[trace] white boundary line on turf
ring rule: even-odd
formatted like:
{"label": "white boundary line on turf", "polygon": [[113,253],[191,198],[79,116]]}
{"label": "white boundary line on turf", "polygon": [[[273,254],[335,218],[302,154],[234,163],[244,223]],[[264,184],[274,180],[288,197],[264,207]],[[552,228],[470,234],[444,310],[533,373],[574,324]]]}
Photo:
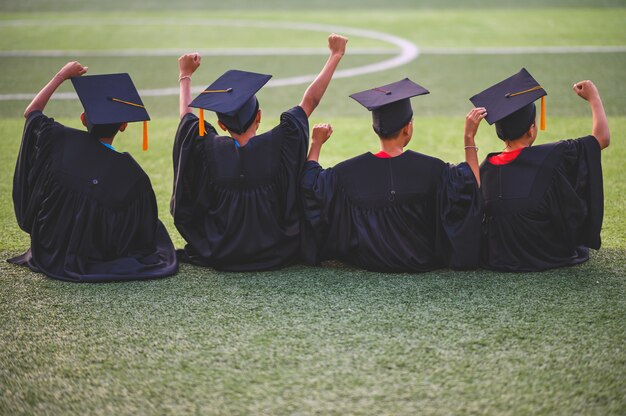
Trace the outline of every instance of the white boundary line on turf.
{"label": "white boundary line on turf", "polygon": [[[152,24],[161,26],[166,25],[184,26],[187,31],[190,26],[207,26],[250,27],[309,31],[330,33],[335,32],[343,35],[367,38],[390,43],[398,48],[398,54],[391,58],[371,64],[336,71],[333,78],[345,78],[382,71],[403,65],[419,57],[419,50],[416,45],[405,39],[385,33],[371,30],[312,23],[299,23],[291,22],[208,20],[196,19],[185,20],[183,25],[179,20],[166,19],[162,20],[141,19],[129,20],[117,20],[103,21],[101,25],[118,25],[131,26]],[[8,21],[0,22],[0,26],[30,26],[34,25],[63,26],[94,26],[93,20],[86,22],[80,22],[68,20],[62,20],[39,22],[23,21]],[[293,85],[305,84],[314,80],[318,74],[304,75],[270,80],[265,87],[279,87]],[[178,95],[179,91],[178,86],[173,88],[147,89],[139,91],[141,96],[165,96]],[[13,100],[30,100],[35,94],[16,93],[18,94],[0,94],[0,101]],[[56,93],[53,99],[76,99],[76,93]],[[202,91],[204,87],[196,87],[191,90],[196,93]]]}
{"label": "white boundary line on turf", "polygon": [[[521,47],[426,47],[420,48],[420,55],[503,55],[526,54],[565,54],[588,53],[626,53],[626,46],[560,46],[526,47]],[[87,50],[14,50],[0,51],[0,57],[47,57],[51,58],[64,57],[163,57],[178,56],[188,52],[188,49],[166,48],[140,49],[106,50],[91,51]],[[324,56],[328,54],[328,48],[216,48],[214,49],[198,49],[194,50],[205,56],[312,56],[319,55]],[[377,55],[396,54],[400,50],[391,48],[350,48],[349,55]]]}
{"label": "white boundary line on turf", "polygon": [[[0,51],[0,57],[48,57],[52,58],[61,57],[72,57],[76,58],[89,57],[178,57],[183,54],[189,52],[189,49],[164,48],[166,49],[140,49],[106,50],[91,51],[87,50],[18,50]],[[326,56],[329,52],[327,48],[234,48],[226,49],[216,48],[214,49],[197,49],[193,51],[205,56],[314,56],[319,55]],[[391,48],[353,48],[349,50],[349,55],[378,55],[397,54],[400,50]]]}
{"label": "white boundary line on turf", "polygon": [[557,46],[527,47],[524,46],[520,47],[428,47],[419,48],[422,55],[502,55],[525,54],[564,54],[587,53],[622,53],[626,52],[626,46]]}

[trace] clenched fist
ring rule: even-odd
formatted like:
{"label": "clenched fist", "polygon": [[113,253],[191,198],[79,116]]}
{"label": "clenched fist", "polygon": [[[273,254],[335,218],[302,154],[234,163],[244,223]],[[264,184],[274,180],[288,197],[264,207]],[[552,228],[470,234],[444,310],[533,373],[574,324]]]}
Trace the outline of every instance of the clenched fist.
{"label": "clenched fist", "polygon": [[196,52],[182,55],[178,60],[179,70],[179,77],[187,76],[191,76],[201,64],[201,58],[200,53]]}
{"label": "clenched fist", "polygon": [[584,80],[574,84],[573,87],[574,92],[582,98],[588,101],[590,101],[594,99],[599,98],[599,93],[596,87],[592,81],[588,80]]}
{"label": "clenched fist", "polygon": [[345,52],[346,46],[348,39],[345,37],[333,33],[333,34],[329,35],[328,40],[328,45],[332,55],[336,55],[343,56]]}
{"label": "clenched fist", "polygon": [[87,72],[88,67],[82,65],[77,61],[71,61],[66,64],[61,68],[57,74],[62,80],[66,80],[70,78],[80,76]]}
{"label": "clenched fist", "polygon": [[332,126],[329,124],[325,123],[323,124],[318,124],[314,125],[312,131],[311,140],[312,144],[320,145],[324,144],[333,133]]}

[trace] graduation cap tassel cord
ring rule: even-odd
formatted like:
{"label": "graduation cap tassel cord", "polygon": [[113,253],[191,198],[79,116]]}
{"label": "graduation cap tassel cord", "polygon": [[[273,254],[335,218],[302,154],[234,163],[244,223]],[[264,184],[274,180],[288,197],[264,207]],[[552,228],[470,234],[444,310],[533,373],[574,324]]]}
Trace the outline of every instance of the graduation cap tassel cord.
{"label": "graduation cap tassel cord", "polygon": [[144,120],[143,123],[143,140],[142,147],[143,151],[147,151],[148,149],[148,122]]}
{"label": "graduation cap tassel cord", "polygon": [[142,105],[138,104],[122,100],[115,98],[112,97],[111,100],[117,102],[123,103],[129,105],[141,108],[146,108]]}
{"label": "graduation cap tassel cord", "polygon": [[204,136],[206,134],[204,122],[204,113],[203,109],[199,109],[199,134],[200,136]]}
{"label": "graduation cap tassel cord", "polygon": [[508,98],[510,97],[514,97],[523,94],[535,91],[542,89],[542,87],[538,85],[532,88],[522,91],[514,93],[508,93],[504,96]]}
{"label": "graduation cap tassel cord", "polygon": [[385,95],[389,95],[393,92],[386,90],[385,90],[381,88],[373,88],[374,91],[376,91],[384,93]]}
{"label": "graduation cap tassel cord", "polygon": [[231,92],[232,90],[232,88],[226,88],[228,89],[212,90],[205,90],[201,92],[201,94],[212,93],[218,93]]}
{"label": "graduation cap tassel cord", "polygon": [[545,96],[541,96],[541,110],[540,129],[542,130],[546,130],[546,103]]}

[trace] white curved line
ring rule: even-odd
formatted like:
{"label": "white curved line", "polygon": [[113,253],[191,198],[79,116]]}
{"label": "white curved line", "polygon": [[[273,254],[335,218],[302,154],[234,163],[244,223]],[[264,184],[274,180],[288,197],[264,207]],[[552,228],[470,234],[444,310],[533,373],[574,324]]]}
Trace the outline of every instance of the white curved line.
{"label": "white curved line", "polygon": [[[312,23],[279,22],[259,21],[238,21],[193,19],[185,22],[185,26],[214,26],[273,28],[314,31],[329,33],[333,32],[348,36],[364,37],[389,43],[399,48],[399,54],[391,58],[372,64],[335,71],[333,78],[344,78],[382,71],[403,65],[413,60],[419,56],[419,50],[417,46],[408,40],[386,33],[370,30]],[[166,19],[162,20],[137,19],[133,20],[114,20],[102,22],[106,25],[143,25],[152,24],[181,26],[179,21]],[[317,74],[296,76],[271,80],[265,87],[278,87],[308,83],[315,79]],[[138,91],[141,96],[163,96],[178,95],[179,91],[178,87],[172,88],[148,89]],[[58,20],[41,22],[49,26],[62,26],[66,25],[79,26],[86,25],[93,26],[94,22],[82,22]],[[0,94],[0,101],[13,100],[30,100],[35,94],[16,93],[18,94]],[[0,26],[29,26],[38,23],[25,20],[0,22]],[[56,93],[53,99],[74,99],[78,97],[72,92]],[[202,86],[191,89],[195,93],[202,91]],[[346,53],[350,54],[350,48]]]}
{"label": "white curved line", "polygon": [[[189,49],[161,48],[157,49],[139,49],[105,50],[92,51],[88,50],[14,50],[0,51],[0,57],[23,57],[27,58],[34,57],[54,58],[63,57],[72,58],[95,57],[176,57],[189,52]],[[303,56],[328,55],[328,48],[223,48],[213,49],[195,49],[194,52],[198,52],[203,56]],[[357,55],[395,55],[400,51],[395,48],[350,48],[350,56]]]}
{"label": "white curved line", "polygon": [[426,55],[506,55],[529,54],[564,54],[587,53],[621,53],[626,52],[626,46],[590,46],[540,46],[536,47],[532,46],[510,47],[427,47],[421,48],[421,54]]}

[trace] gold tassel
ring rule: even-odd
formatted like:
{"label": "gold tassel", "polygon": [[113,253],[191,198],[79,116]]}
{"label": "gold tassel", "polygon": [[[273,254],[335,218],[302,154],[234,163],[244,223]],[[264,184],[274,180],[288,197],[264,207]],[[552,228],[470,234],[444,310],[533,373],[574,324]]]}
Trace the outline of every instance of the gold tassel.
{"label": "gold tassel", "polygon": [[143,121],[143,146],[142,144],[143,151],[147,151],[148,149],[148,123],[147,121]]}
{"label": "gold tassel", "polygon": [[546,111],[545,96],[542,96],[541,99],[541,113],[540,128],[541,130],[545,130],[546,128]]}
{"label": "gold tassel", "polygon": [[204,136],[206,134],[204,122],[204,113],[203,109],[199,109],[199,134],[200,136]]}

